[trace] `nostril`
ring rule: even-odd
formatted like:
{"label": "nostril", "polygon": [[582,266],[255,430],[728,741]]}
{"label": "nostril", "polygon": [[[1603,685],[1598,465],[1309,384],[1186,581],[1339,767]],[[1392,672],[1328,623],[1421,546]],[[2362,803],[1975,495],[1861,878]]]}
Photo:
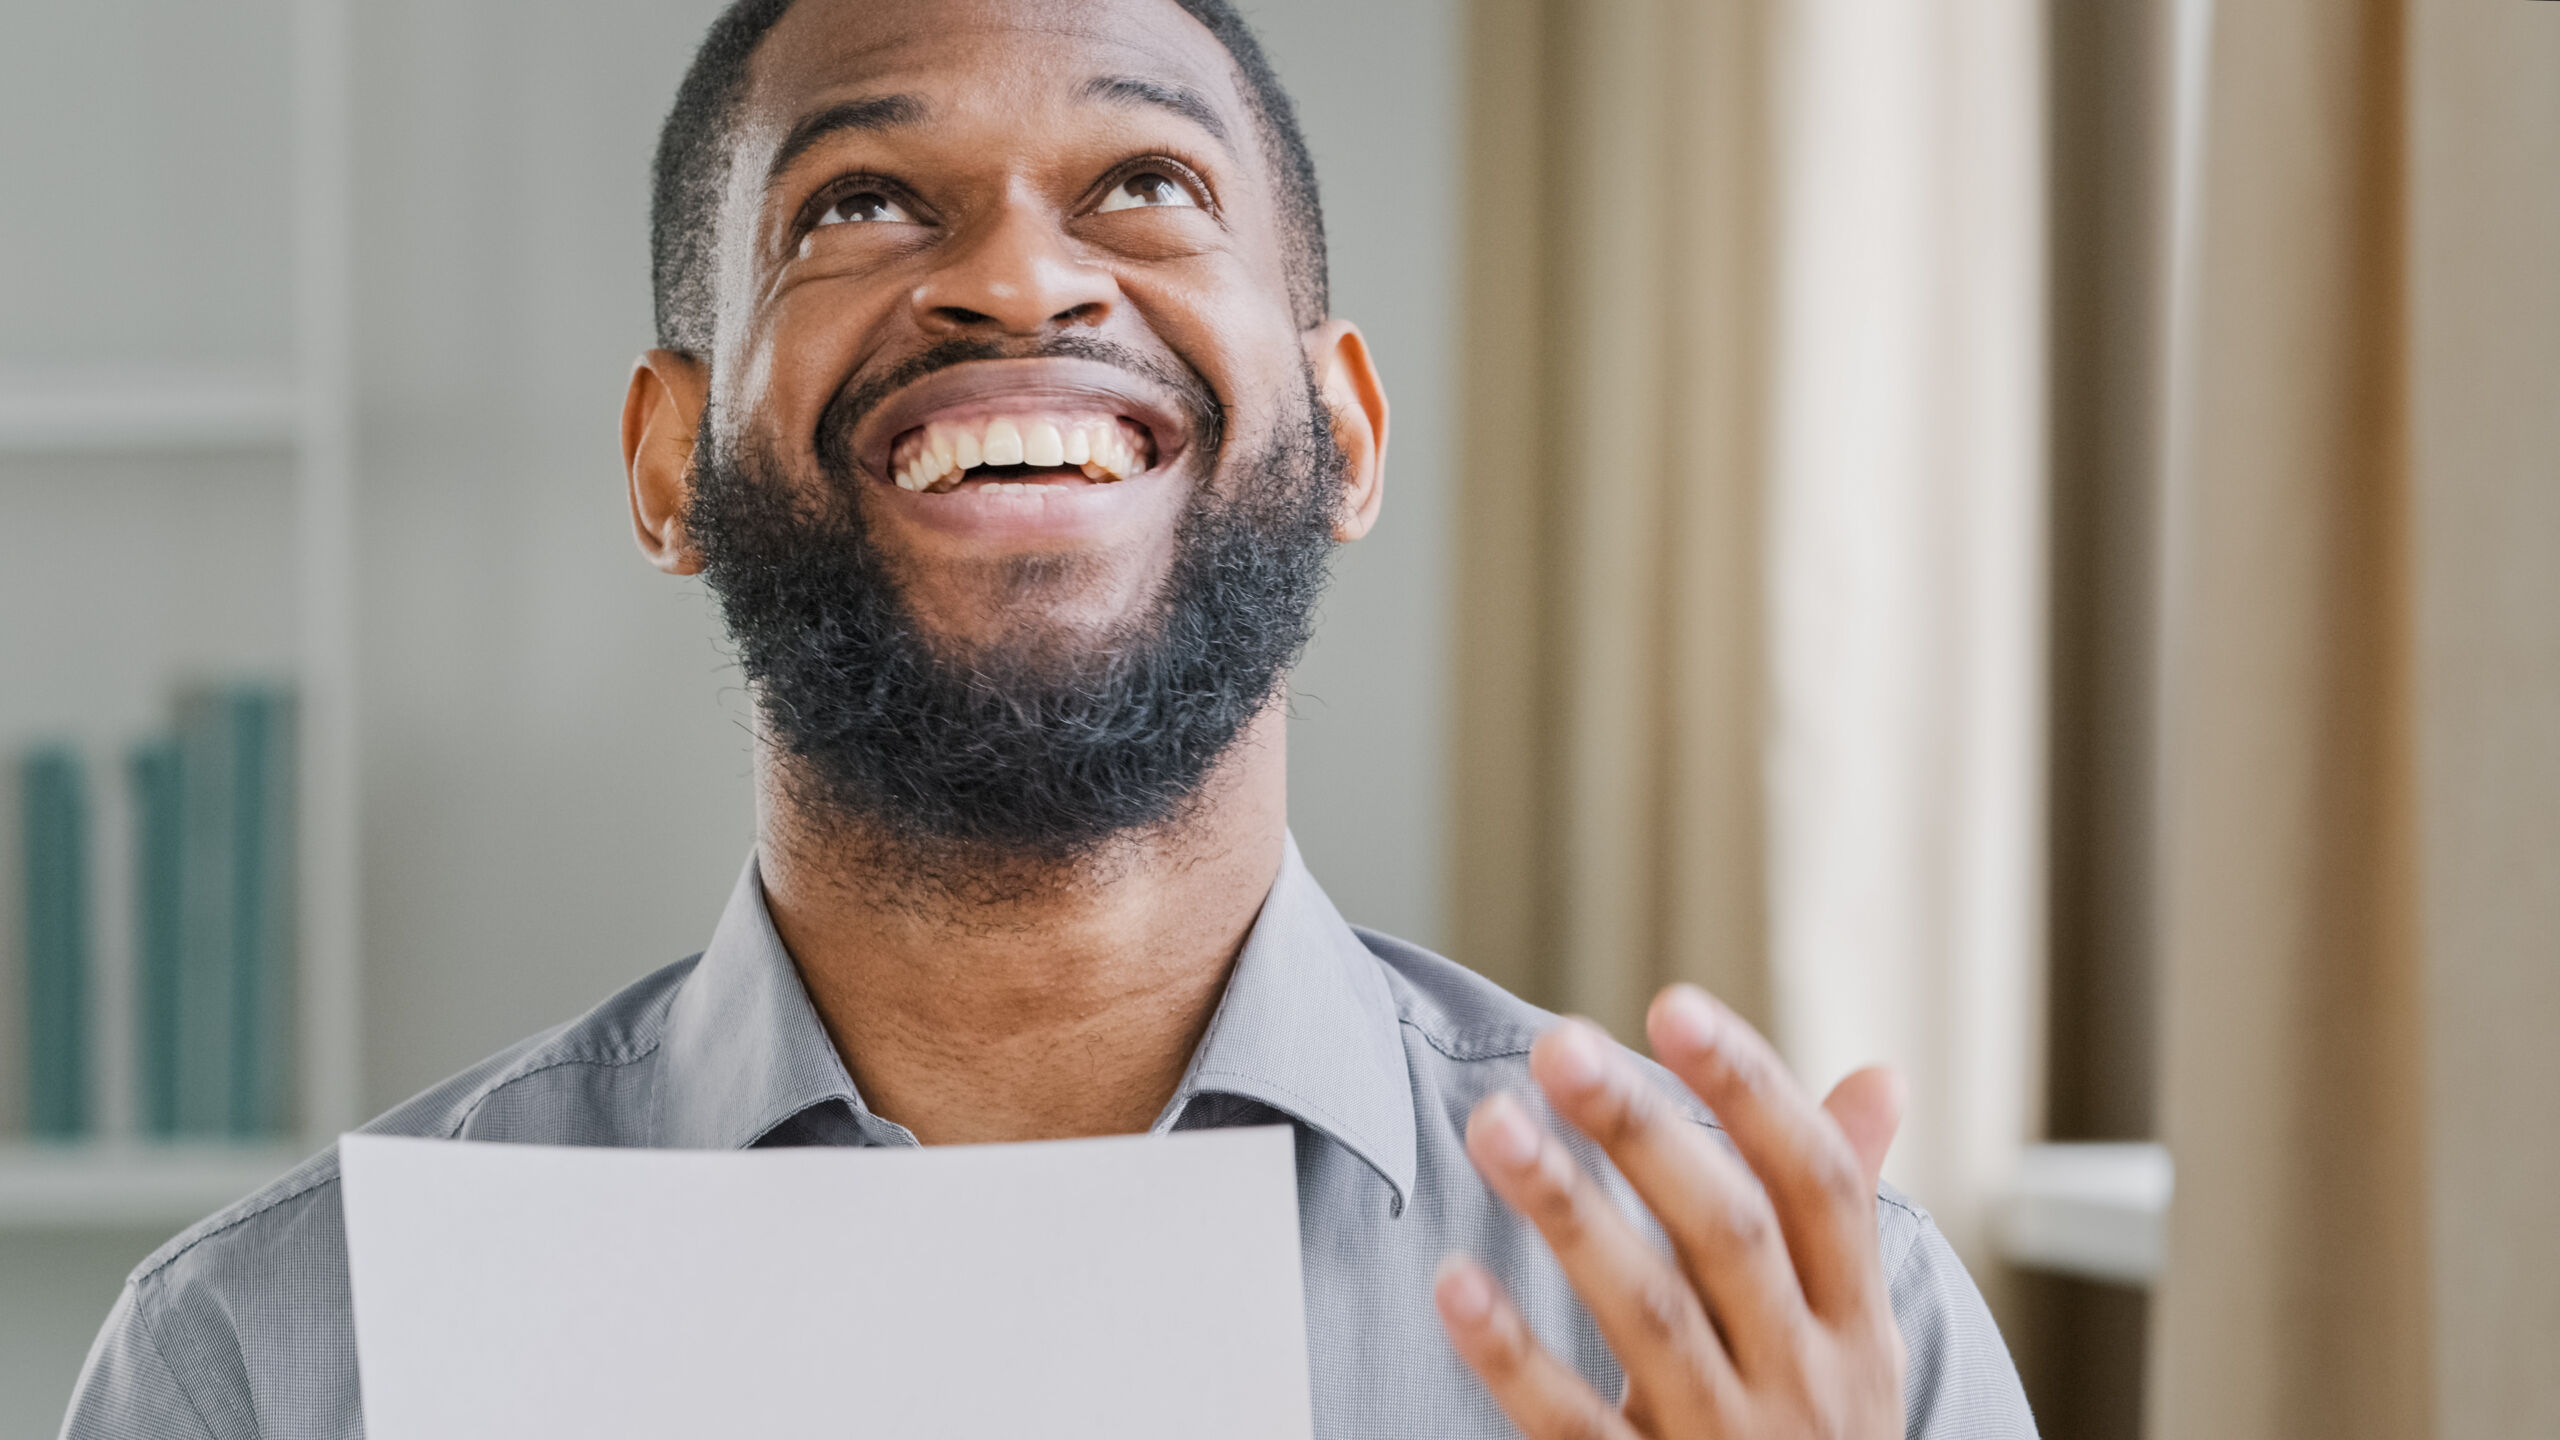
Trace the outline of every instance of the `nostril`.
{"label": "nostril", "polygon": [[993,325],[998,323],[994,316],[963,307],[944,305],[935,307],[934,314],[943,322],[954,326],[971,327]]}

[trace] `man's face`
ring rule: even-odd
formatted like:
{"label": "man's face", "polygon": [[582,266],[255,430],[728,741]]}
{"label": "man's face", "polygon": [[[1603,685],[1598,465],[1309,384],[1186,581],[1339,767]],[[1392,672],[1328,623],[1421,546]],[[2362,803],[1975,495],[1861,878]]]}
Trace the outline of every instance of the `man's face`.
{"label": "man's face", "polygon": [[1230,58],[1214,36],[1166,0],[1012,3],[995,0],[802,0],[765,40],[754,60],[724,224],[711,408],[792,482],[812,488],[849,473],[862,524],[919,627],[953,652],[1041,633],[1065,646],[1098,641],[1145,608],[1167,577],[1179,524],[1195,493],[1235,495],[1261,480],[1219,460],[1262,453],[1281,426],[1304,423],[1310,361],[1291,312],[1276,187]]}
{"label": "man's face", "polygon": [[[670,569],[704,568],[775,740],[801,761],[789,775],[806,812],[858,818],[879,838],[992,854],[1063,857],[1179,818],[1232,741],[1269,708],[1307,636],[1330,542],[1363,532],[1375,509],[1385,410],[1356,329],[1331,320],[1301,334],[1293,311],[1278,187],[1231,58],[1213,35],[1168,0],[1031,4],[799,0],[754,57],[723,215],[711,366],[655,359],[698,390],[700,431],[664,425],[644,368],[625,421],[643,542]],[[689,481],[681,504],[652,496],[677,471]]]}

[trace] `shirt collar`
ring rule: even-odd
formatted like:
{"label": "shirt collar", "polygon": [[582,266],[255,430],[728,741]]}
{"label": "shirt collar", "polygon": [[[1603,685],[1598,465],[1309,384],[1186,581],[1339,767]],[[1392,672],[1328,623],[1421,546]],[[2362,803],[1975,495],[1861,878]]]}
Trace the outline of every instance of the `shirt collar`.
{"label": "shirt collar", "polygon": [[[1388,1181],[1399,1212],[1410,1197],[1416,1169],[1416,1124],[1396,1002],[1379,964],[1307,871],[1293,838],[1286,839],[1280,868],[1182,1083],[1155,1128],[1170,1129],[1196,1096],[1241,1096],[1290,1116],[1344,1146]],[[792,1117],[830,1101],[844,1104],[870,1136],[904,1135],[866,1109],[812,1004],[764,903],[759,866],[751,856],[693,973],[678,990],[666,1023],[658,1111],[660,1144],[677,1148],[737,1148],[752,1144]]]}
{"label": "shirt collar", "polygon": [[722,1149],[747,1147],[788,1119],[816,1105],[837,1100],[863,1112],[857,1093],[772,922],[764,900],[758,862],[750,855],[707,946],[670,1006],[662,1049],[664,1060],[658,1103],[660,1145],[671,1148]]}
{"label": "shirt collar", "polygon": [[1157,1128],[1166,1129],[1197,1094],[1226,1094],[1249,1098],[1307,1124],[1357,1155],[1393,1187],[1398,1213],[1410,1199],[1417,1163],[1414,1103],[1396,1000],[1380,965],[1305,867],[1293,837],[1288,837],[1279,871],[1233,970],[1229,983],[1186,1076]]}

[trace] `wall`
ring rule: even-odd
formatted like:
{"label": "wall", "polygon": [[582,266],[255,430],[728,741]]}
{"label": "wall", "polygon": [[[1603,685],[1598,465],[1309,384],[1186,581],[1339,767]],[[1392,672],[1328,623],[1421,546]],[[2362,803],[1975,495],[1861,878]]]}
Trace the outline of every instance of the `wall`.
{"label": "wall", "polygon": [[1334,311],[1360,323],[1380,362],[1393,407],[1386,507],[1378,529],[1341,555],[1323,630],[1297,677],[1291,741],[1293,827],[1313,868],[1349,919],[1434,947],[1448,944],[1443,907],[1448,770],[1443,757],[1452,625],[1449,543],[1453,530],[1460,186],[1460,7],[1457,0],[1268,0],[1247,6],[1293,96],[1318,163],[1331,243]]}

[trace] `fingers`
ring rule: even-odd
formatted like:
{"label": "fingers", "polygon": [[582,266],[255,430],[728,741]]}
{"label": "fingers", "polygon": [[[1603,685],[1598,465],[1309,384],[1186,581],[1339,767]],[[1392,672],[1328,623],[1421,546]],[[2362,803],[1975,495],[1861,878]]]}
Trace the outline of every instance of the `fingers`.
{"label": "fingers", "polygon": [[1771,1204],[1745,1168],[1673,1105],[1667,1095],[1620,1056],[1615,1045],[1588,1022],[1568,1021],[1543,1037],[1532,1053],[1530,1068],[1561,1116],[1599,1143],[1663,1226],[1691,1283],[1705,1299],[1738,1369],[1746,1378],[1776,1359],[1808,1317],[1796,1274],[1782,1243]]}
{"label": "fingers", "polygon": [[1814,1313],[1833,1319],[1864,1314],[1885,1302],[1875,1228],[1875,1188],[1858,1154],[1831,1115],[1815,1104],[1766,1041],[1746,1023],[1690,985],[1665,989],[1648,1014],[1648,1031],[1656,1056],[1711,1107],[1770,1196],[1805,1298]]}
{"label": "fingers", "polygon": [[1627,1373],[1650,1393],[1703,1404],[1712,1402],[1733,1373],[1694,1287],[1678,1268],[1654,1248],[1555,1138],[1547,1134],[1512,1097],[1498,1094],[1478,1105],[1466,1132],[1469,1155],[1499,1197],[1535,1224]]}
{"label": "fingers", "polygon": [[1578,1374],[1538,1344],[1520,1313],[1481,1265],[1454,1254],[1443,1262],[1434,1298],[1452,1343],[1528,1440],[1636,1440],[1635,1433],[1615,1407],[1604,1401]]}
{"label": "fingers", "polygon": [[1885,1066],[1870,1066],[1844,1077],[1823,1101],[1822,1108],[1837,1122],[1858,1158],[1869,1191],[1880,1183],[1882,1167],[1900,1122],[1906,1099],[1906,1087],[1898,1073]]}

